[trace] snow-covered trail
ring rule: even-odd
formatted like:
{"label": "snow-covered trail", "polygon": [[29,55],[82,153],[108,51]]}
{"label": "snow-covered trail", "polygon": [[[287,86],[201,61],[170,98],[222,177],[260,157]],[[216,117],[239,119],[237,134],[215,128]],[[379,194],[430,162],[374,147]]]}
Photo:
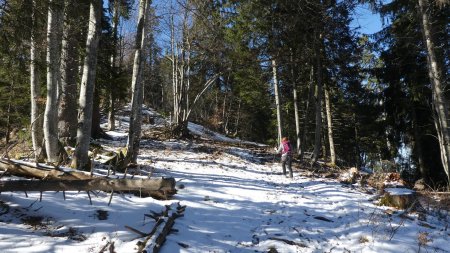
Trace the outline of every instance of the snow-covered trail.
{"label": "snow-covered trail", "polygon": [[[438,217],[428,216],[425,222],[432,227],[421,226],[416,214],[409,214],[406,219],[393,212],[385,212],[389,208],[377,206],[370,199],[374,196],[362,192],[356,187],[343,185],[331,179],[306,177],[299,169],[294,170],[294,178],[290,179],[281,174],[281,165],[271,162],[255,164],[256,157],[247,149],[231,147],[209,147],[200,143],[172,140],[163,141],[143,140],[138,163],[153,171],[153,176],[175,177],[179,191],[172,200],[161,201],[150,198],[140,198],[125,194],[116,194],[108,207],[109,194],[101,193],[91,197],[94,204],[90,205],[86,193],[66,192],[66,201],[61,193],[44,192],[42,202],[38,201],[40,193],[28,193],[28,197],[19,192],[0,194],[0,201],[10,206],[9,212],[0,216],[0,252],[99,252],[107,242],[114,242],[114,251],[120,253],[136,252],[137,235],[126,229],[125,225],[144,231],[150,231],[154,223],[143,216],[151,211],[161,211],[165,205],[178,202],[187,206],[184,216],[176,220],[174,228],[179,231],[169,235],[161,250],[162,253],[185,252],[362,252],[418,252],[423,249],[429,252],[450,252],[450,243],[448,227],[448,217]],[[112,149],[123,146],[123,139],[111,142],[106,140],[103,145]],[[43,221],[37,226],[23,220],[28,217],[42,217]],[[100,211],[109,213],[106,218],[99,215]],[[418,243],[421,236],[423,244]]]}
{"label": "snow-covered trail", "polygon": [[[261,164],[251,163],[239,157],[247,157],[244,149],[221,154],[191,153],[175,149],[162,151],[146,150],[142,158],[150,159],[156,175],[174,176],[184,187],[176,196],[176,200],[187,206],[184,219],[178,219],[176,227],[179,232],[170,236],[162,252],[266,252],[273,247],[279,252],[399,252],[399,246],[405,252],[417,252],[418,247],[417,238],[419,231],[410,230],[403,219],[395,220],[384,213],[385,208],[374,205],[370,199],[372,196],[334,181],[325,179],[313,179],[305,177],[297,170],[294,174],[294,180],[281,175],[281,166],[275,163]],[[438,246],[435,252],[440,252]],[[230,154],[243,154],[238,156]],[[179,245],[189,246],[184,248]]]}

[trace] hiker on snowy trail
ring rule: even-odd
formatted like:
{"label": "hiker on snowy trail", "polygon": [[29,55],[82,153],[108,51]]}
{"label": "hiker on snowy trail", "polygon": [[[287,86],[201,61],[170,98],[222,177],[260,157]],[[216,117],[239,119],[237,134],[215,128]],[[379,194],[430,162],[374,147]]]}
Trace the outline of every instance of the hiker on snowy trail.
{"label": "hiker on snowy trail", "polygon": [[278,149],[277,148],[277,153],[280,154],[281,152],[281,162],[284,176],[285,174],[286,176],[286,166],[288,167],[289,173],[289,177],[292,178],[293,178],[292,166],[292,146],[289,141],[287,137],[283,137],[282,140],[282,141]]}

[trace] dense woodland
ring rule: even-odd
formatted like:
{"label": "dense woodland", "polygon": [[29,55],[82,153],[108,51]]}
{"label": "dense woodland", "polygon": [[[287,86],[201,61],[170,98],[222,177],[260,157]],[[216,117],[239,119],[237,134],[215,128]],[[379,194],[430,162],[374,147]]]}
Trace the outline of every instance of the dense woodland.
{"label": "dense woodland", "polygon": [[[358,0],[331,1],[327,0],[292,1],[282,0],[224,0],[218,1],[184,0],[158,2],[159,11],[151,0],[80,0],[0,0],[0,136],[3,149],[20,140],[28,143],[37,160],[58,163],[65,158],[64,144],[76,147],[72,161],[72,167],[86,170],[89,164],[88,151],[91,138],[109,138],[100,124],[102,118],[107,119],[109,131],[115,128],[115,112],[126,105],[130,105],[130,125],[125,164],[136,161],[141,133],[141,104],[153,108],[172,121],[167,127],[175,137],[188,138],[187,121],[195,122],[230,136],[275,145],[282,136],[288,136],[296,146],[298,158],[312,164],[321,159],[338,166],[368,167],[377,170],[395,170],[411,181],[423,178],[432,186],[448,186],[450,162],[449,94],[447,89],[450,60],[449,55],[450,9],[448,0],[394,0],[390,1]],[[363,35],[350,25],[359,4],[366,4],[385,21],[383,29],[375,34]]]}

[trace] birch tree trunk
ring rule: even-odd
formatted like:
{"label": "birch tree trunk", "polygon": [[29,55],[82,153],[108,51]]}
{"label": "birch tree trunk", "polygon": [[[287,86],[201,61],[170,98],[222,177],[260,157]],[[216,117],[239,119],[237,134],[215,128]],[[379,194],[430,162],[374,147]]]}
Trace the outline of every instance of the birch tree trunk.
{"label": "birch tree trunk", "polygon": [[64,143],[69,143],[76,140],[77,130],[77,78],[79,74],[79,67],[78,44],[77,37],[82,35],[77,28],[77,7],[80,6],[73,1],[66,1],[65,6],[65,13],[62,44],[61,63],[61,87],[59,113],[58,117],[59,121],[58,125],[59,131],[59,139]]}
{"label": "birch tree trunk", "polygon": [[36,0],[32,0],[32,25],[30,47],[30,79],[31,101],[31,132],[33,147],[34,152],[36,161],[40,160],[39,159],[39,155],[42,149],[43,133],[43,117],[44,116],[40,115],[41,111],[41,106],[43,99],[40,94],[40,90],[39,79],[37,68],[38,51],[36,43],[37,36],[37,32],[36,7]]}
{"label": "birch tree trunk", "polygon": [[431,20],[427,10],[428,5],[426,0],[418,0],[419,9],[419,13],[421,16],[423,37],[424,37],[427,53],[428,72],[432,88],[432,102],[435,113],[434,121],[438,136],[441,158],[444,169],[447,176],[447,181],[450,186],[450,131],[448,123],[448,101],[445,93],[446,89],[446,85],[443,81],[440,63],[438,62],[435,51],[435,46],[433,40],[432,33]]}
{"label": "birch tree trunk", "polygon": [[58,125],[58,86],[60,82],[60,56],[62,33],[61,34],[62,26],[62,18],[63,0],[51,0],[49,4],[48,16],[47,37],[47,95],[46,106],[44,115],[43,130],[44,128],[45,145],[48,162],[58,162],[59,156]]}
{"label": "birch tree trunk", "polygon": [[174,18],[172,14],[171,19],[171,50],[172,72],[172,86],[173,108],[173,114],[172,123],[177,124],[178,122],[178,109],[178,94],[177,89],[178,85],[177,70],[178,68],[177,63],[176,50],[175,39]]}
{"label": "birch tree trunk", "polygon": [[278,138],[278,143],[280,146],[281,142],[282,134],[281,110],[280,99],[278,87],[277,70],[277,64],[275,59],[272,59],[272,68],[274,87],[274,91],[276,107],[277,115]]}
{"label": "birch tree trunk", "polygon": [[332,121],[331,109],[330,100],[329,89],[327,85],[325,83],[325,101],[326,109],[327,125],[328,139],[330,151],[330,154],[331,164],[334,165],[336,164],[336,158],[334,142],[333,136]]}
{"label": "birch tree trunk", "polygon": [[[321,50],[317,44],[315,49],[316,57],[316,64],[317,68],[316,72],[317,76],[315,94],[314,93],[315,105],[315,125],[316,123],[315,130],[315,140],[312,164],[318,161],[320,151],[321,143],[322,120],[321,114],[322,108],[321,102],[322,96],[322,69],[321,54]],[[318,39],[322,41],[321,34]],[[321,44],[320,42],[316,42],[314,43]]]}
{"label": "birch tree trunk", "polygon": [[142,76],[145,57],[144,51],[146,38],[145,33],[146,22],[149,3],[149,0],[140,0],[139,9],[139,13],[137,25],[137,29],[135,43],[135,52],[133,68],[132,85],[132,102],[129,131],[127,145],[127,161],[136,163],[137,157],[139,150],[139,146],[141,130],[141,114],[143,97],[142,94]]}
{"label": "birch tree trunk", "polygon": [[294,97],[294,115],[295,119],[296,135],[297,152],[298,156],[301,152],[302,147],[301,147],[300,128],[300,121],[298,103],[298,95],[297,86],[295,82],[294,83],[293,95]]}
{"label": "birch tree trunk", "polygon": [[90,165],[88,155],[88,150],[90,142],[92,119],[93,98],[94,94],[97,59],[97,52],[101,26],[100,26],[102,11],[102,0],[90,0],[89,24],[86,45],[86,55],[84,59],[83,72],[81,83],[79,101],[79,107],[77,133],[77,142],[72,167],[82,170],[88,170]]}

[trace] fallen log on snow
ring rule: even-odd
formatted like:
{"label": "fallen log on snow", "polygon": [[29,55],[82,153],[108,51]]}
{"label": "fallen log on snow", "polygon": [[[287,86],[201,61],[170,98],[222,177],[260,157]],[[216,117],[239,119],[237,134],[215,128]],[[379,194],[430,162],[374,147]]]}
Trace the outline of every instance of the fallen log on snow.
{"label": "fallen log on snow", "polygon": [[6,171],[6,173],[17,176],[21,176],[37,178],[42,179],[53,179],[72,180],[87,179],[91,179],[90,174],[79,171],[72,170],[51,168],[51,167],[21,162],[21,161],[10,160],[4,159],[0,159],[0,169]]}
{"label": "fallen log on snow", "polygon": [[169,205],[165,205],[166,209],[160,213],[151,212],[153,213],[144,215],[153,219],[157,222],[149,233],[145,233],[128,226],[124,226],[133,232],[138,233],[139,237],[146,238],[142,241],[138,241],[138,253],[157,253],[161,248],[167,237],[173,229],[172,229],[176,218],[183,217],[186,206],[181,206],[179,202],[175,208],[175,204]]}
{"label": "fallen log on snow", "polygon": [[96,190],[107,191],[139,191],[141,190],[146,192],[153,191],[175,191],[175,178],[143,179],[119,179],[97,178],[92,179],[74,180],[22,180],[0,181],[0,192],[11,191],[88,191]]}
{"label": "fallen log on snow", "polygon": [[175,181],[173,178],[159,179],[111,179],[100,177],[91,177],[90,173],[68,169],[54,168],[49,166],[36,164],[27,163],[20,161],[0,159],[0,170],[4,170],[0,177],[6,173],[12,175],[42,179],[45,181],[32,181],[28,180],[12,181],[8,181],[4,186],[0,186],[0,192],[5,191],[68,191],[72,190],[83,191],[97,190],[108,191],[125,191],[140,197],[152,197],[156,199],[169,199],[177,192],[175,188]]}

